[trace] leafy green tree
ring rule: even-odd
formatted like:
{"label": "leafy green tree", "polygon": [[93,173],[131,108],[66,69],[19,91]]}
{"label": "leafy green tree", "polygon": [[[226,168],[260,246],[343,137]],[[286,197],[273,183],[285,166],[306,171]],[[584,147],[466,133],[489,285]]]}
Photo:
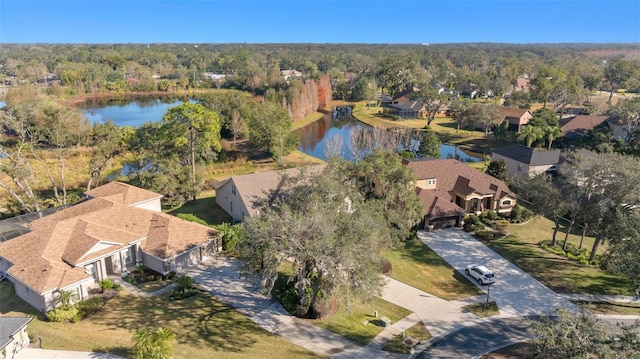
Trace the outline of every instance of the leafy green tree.
{"label": "leafy green tree", "polygon": [[134,131],[130,128],[117,126],[111,121],[104,123],[95,123],[92,127],[89,141],[93,148],[89,162],[90,174],[90,178],[87,183],[87,191],[91,189],[94,183],[99,183],[102,173],[112,160],[126,150],[128,141],[133,135]]}
{"label": "leafy green tree", "polygon": [[281,166],[285,166],[284,157],[296,148],[298,139],[295,133],[291,131],[291,121],[287,112],[282,106],[269,102],[265,102],[258,107],[256,113],[249,119],[249,140],[259,148],[263,148],[267,149]]}
{"label": "leafy green tree", "polygon": [[517,136],[518,141],[525,142],[527,147],[531,147],[533,143],[542,138],[543,138],[544,134],[542,128],[535,126],[526,126]]}
{"label": "leafy green tree", "polygon": [[221,150],[220,135],[221,123],[217,113],[209,110],[199,104],[186,103],[170,108],[163,118],[162,124],[160,128],[160,134],[167,143],[170,144],[171,151],[177,153],[191,168],[191,178],[192,190],[191,199],[195,200],[198,190],[196,174],[196,153],[200,156],[206,158],[210,158]]}
{"label": "leafy green tree", "polygon": [[379,208],[391,233],[391,237],[395,244],[410,237],[411,230],[423,219],[424,210],[415,191],[416,176],[409,167],[402,164],[402,160],[399,155],[391,151],[377,150],[354,164],[351,177],[362,179],[359,183],[359,191],[369,203],[373,204]]}
{"label": "leafy green tree", "polygon": [[590,358],[637,358],[640,354],[640,337],[638,333],[638,324],[632,325],[623,325],[617,330],[613,330],[602,323],[593,315],[585,311],[575,313],[563,308],[555,311],[551,317],[543,317],[540,321],[532,321],[532,327],[537,336],[533,341],[534,347],[533,358],[546,359],[565,358],[569,359]]}
{"label": "leafy green tree", "polygon": [[566,212],[566,204],[563,199],[559,190],[553,183],[547,174],[542,173],[530,178],[523,178],[515,180],[513,184],[517,189],[518,195],[530,202],[533,210],[537,213],[552,219],[554,223],[554,228],[551,242],[551,246],[556,246],[557,242],[557,234],[560,229],[560,224],[561,216]]}
{"label": "leafy green tree", "polygon": [[385,222],[377,208],[366,203],[356,190],[346,184],[343,174],[330,164],[321,174],[303,173],[297,178],[283,179],[284,183],[272,205],[265,205],[260,211],[260,216],[250,218],[243,223],[247,235],[237,248],[246,272],[256,274],[260,277],[263,289],[270,293],[278,276],[278,269],[284,261],[291,261],[295,269],[291,279],[297,294],[297,314],[304,316],[318,316],[318,306],[337,297],[347,304],[353,297],[366,300],[378,294],[382,283],[379,271],[379,257],[381,250],[389,246],[389,229],[384,226]]}
{"label": "leafy green tree", "polygon": [[154,330],[146,328],[137,330],[133,338],[134,344],[132,350],[135,359],[169,359],[173,357],[173,350],[172,343],[175,339],[175,334],[169,327],[161,327],[154,331]]}
{"label": "leafy green tree", "polygon": [[434,88],[428,84],[423,84],[420,91],[416,95],[417,100],[423,105],[426,111],[427,119],[427,125],[425,126],[430,126],[435,117],[449,102],[449,98],[446,94],[440,93]]}
{"label": "leafy green tree", "polygon": [[493,177],[501,180],[504,182],[509,182],[509,177],[508,168],[506,163],[502,158],[497,160],[492,160],[489,164],[485,172]]}
{"label": "leafy green tree", "polygon": [[625,125],[627,132],[626,138],[625,139],[628,144],[635,147],[637,144],[637,132],[640,122],[640,97],[634,97],[634,98],[621,101],[617,104],[613,110],[616,117]]}
{"label": "leafy green tree", "polygon": [[609,243],[605,257],[605,264],[607,269],[624,274],[630,278],[633,284],[636,295],[640,297],[640,214],[635,210],[631,210],[624,213],[618,226],[618,238]]}
{"label": "leafy green tree", "polygon": [[559,127],[555,126],[548,126],[544,128],[544,136],[548,144],[548,150],[551,150],[552,145],[554,140],[563,136],[563,132],[562,131]]}
{"label": "leafy green tree", "polygon": [[426,127],[422,134],[420,142],[416,155],[419,157],[427,157],[439,159],[441,155],[440,151],[442,144],[437,135],[430,127]]}
{"label": "leafy green tree", "polygon": [[471,121],[472,114],[471,113],[471,108],[472,102],[466,98],[458,97],[450,103],[449,108],[451,118],[456,124],[456,133],[462,128],[467,126]]}
{"label": "leafy green tree", "polygon": [[604,70],[604,78],[610,92],[608,102],[610,104],[614,94],[618,89],[627,85],[635,78],[638,70],[633,64],[626,60],[621,58],[617,58],[608,62]]}

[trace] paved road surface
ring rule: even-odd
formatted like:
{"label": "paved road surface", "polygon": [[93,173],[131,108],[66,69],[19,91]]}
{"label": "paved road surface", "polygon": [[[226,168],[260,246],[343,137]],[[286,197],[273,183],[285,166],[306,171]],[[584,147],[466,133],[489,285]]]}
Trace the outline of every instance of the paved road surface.
{"label": "paved road surface", "polygon": [[[542,284],[515,265],[508,261],[461,229],[452,228],[439,230],[430,233],[421,231],[417,234],[420,239],[458,271],[464,275],[465,267],[470,264],[476,264],[485,265],[496,273],[496,283],[490,286],[490,297],[497,302],[502,316],[524,316],[547,315],[557,308],[564,307],[574,311],[578,310],[577,306],[557,294]],[[480,286],[473,278],[466,276],[482,289],[487,292],[487,286]]]}
{"label": "paved road surface", "polygon": [[529,321],[525,318],[499,318],[488,322],[484,322],[463,328],[439,339],[430,347],[418,355],[417,358],[461,359],[470,358],[474,358],[478,356],[515,343],[531,339],[535,336],[530,328]]}

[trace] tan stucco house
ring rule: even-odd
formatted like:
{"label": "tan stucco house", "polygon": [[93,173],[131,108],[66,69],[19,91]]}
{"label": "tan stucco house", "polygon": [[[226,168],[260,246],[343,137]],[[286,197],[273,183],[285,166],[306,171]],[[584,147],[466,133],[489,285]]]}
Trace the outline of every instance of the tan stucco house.
{"label": "tan stucco house", "polygon": [[87,298],[89,289],[98,281],[112,275],[123,275],[137,264],[142,264],[162,274],[174,271],[178,272],[219,251],[219,241],[214,230],[206,226],[183,220],[160,211],[161,195],[119,182],[112,182],[86,192],[86,199],[68,208],[28,223],[29,232],[0,244],[0,271],[14,284],[17,295],[38,310],[45,312],[55,308],[57,295],[60,291],[67,290],[75,292],[80,300]]}
{"label": "tan stucco house", "polygon": [[557,170],[557,166],[560,160],[560,150],[546,150],[534,148],[530,148],[520,144],[512,145],[495,149],[492,154],[492,160],[503,160],[506,162],[510,178],[528,178],[544,172],[553,172]]}
{"label": "tan stucco house", "polygon": [[27,330],[27,324],[34,318],[26,317],[0,317],[0,359],[12,359],[22,349],[28,345],[30,341]]}
{"label": "tan stucco house", "polygon": [[493,210],[502,215],[509,215],[516,203],[516,196],[505,183],[495,178],[454,159],[446,159],[442,160],[426,158],[422,159],[403,159],[403,164],[409,166],[417,176],[416,191],[426,212],[424,223],[425,226],[433,225],[434,227],[459,226],[465,214],[477,214],[486,210]]}

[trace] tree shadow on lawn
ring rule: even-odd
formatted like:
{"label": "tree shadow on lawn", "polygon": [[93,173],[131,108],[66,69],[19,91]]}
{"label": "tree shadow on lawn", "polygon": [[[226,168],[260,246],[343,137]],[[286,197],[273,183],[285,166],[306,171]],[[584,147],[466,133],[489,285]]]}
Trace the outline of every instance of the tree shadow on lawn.
{"label": "tree shadow on lawn", "polygon": [[547,252],[536,244],[517,241],[514,237],[507,236],[501,239],[489,242],[483,242],[490,248],[516,265],[533,277],[557,293],[586,293],[609,294],[627,294],[632,286],[629,280],[623,276],[611,273],[589,266],[583,265],[578,262]]}
{"label": "tree shadow on lawn", "polygon": [[216,202],[216,196],[201,198],[194,201],[190,201],[186,203],[181,207],[169,211],[168,213],[173,215],[184,214],[192,214],[208,223],[210,225],[217,225],[223,223],[231,223],[232,219]]}
{"label": "tree shadow on lawn", "polygon": [[174,331],[177,343],[202,351],[233,352],[243,352],[245,348],[250,347],[266,335],[272,335],[258,326],[249,319],[224,303],[216,301],[208,294],[201,293],[191,297],[175,301],[168,301],[168,295],[151,298],[141,298],[128,294],[122,294],[107,304],[112,306],[107,313],[90,319],[106,327],[116,327],[128,330],[133,334],[137,329],[146,328],[157,328],[165,326],[170,328]]}

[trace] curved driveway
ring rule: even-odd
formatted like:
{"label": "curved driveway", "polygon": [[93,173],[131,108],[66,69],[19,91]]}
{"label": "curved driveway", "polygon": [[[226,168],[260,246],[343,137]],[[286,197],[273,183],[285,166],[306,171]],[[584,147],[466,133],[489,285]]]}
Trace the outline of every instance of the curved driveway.
{"label": "curved driveway", "polygon": [[[577,306],[563,298],[545,286],[516,266],[474,238],[469,234],[460,229],[452,228],[428,232],[422,231],[418,232],[418,237],[427,245],[459,272],[465,276],[464,271],[467,264],[482,264],[493,270],[496,276],[496,283],[490,286],[490,300],[495,300],[503,317],[514,316],[525,316],[548,315],[556,308],[565,307],[574,311],[578,311]],[[480,286],[472,278],[467,276],[474,283],[486,292],[488,286]]]}

